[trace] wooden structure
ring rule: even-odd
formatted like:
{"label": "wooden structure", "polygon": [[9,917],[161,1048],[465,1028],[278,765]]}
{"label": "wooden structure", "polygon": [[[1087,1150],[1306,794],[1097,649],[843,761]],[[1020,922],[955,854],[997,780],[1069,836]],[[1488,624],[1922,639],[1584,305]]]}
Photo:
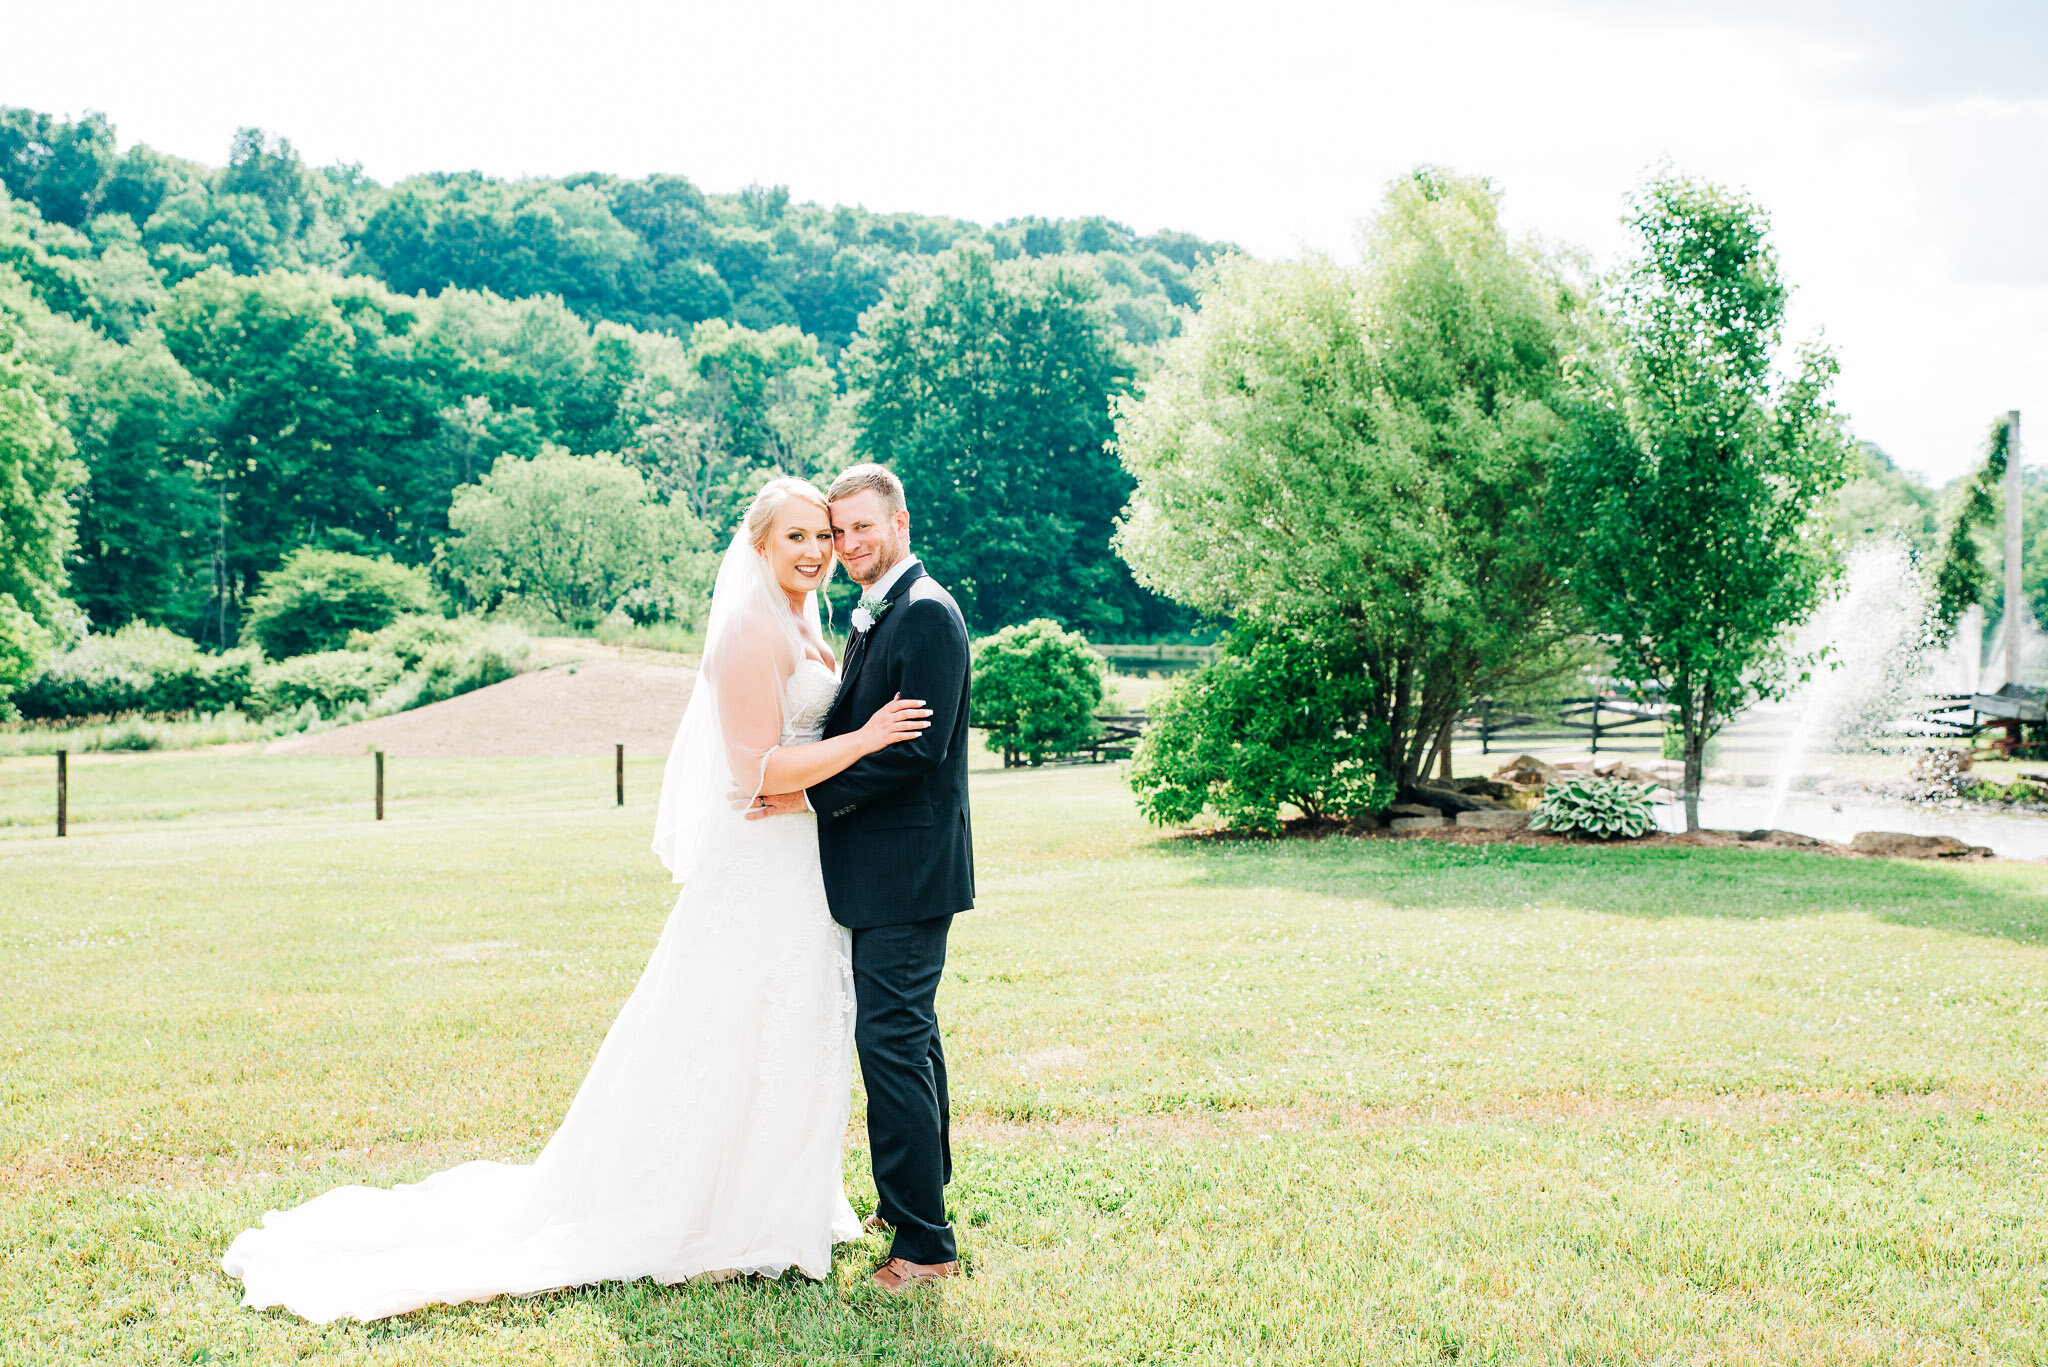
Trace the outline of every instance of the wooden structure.
{"label": "wooden structure", "polygon": [[[1036,767],[1105,762],[1129,758],[1135,743],[1141,736],[1146,722],[1145,714],[1123,714],[1096,717],[1103,731],[1093,743],[1072,753],[1049,757],[1036,761]],[[1003,747],[1003,768],[1034,767],[1034,763],[1015,749]]]}
{"label": "wooden structure", "polygon": [[1530,742],[1584,740],[1592,753],[1597,754],[1603,737],[1643,738],[1661,736],[1667,719],[1677,710],[1669,704],[1655,701],[1635,701],[1612,693],[1531,704],[1553,714],[1550,718],[1500,705],[1489,699],[1482,699],[1459,718],[1453,739],[1479,739],[1482,754],[1490,753],[1495,740],[1506,737],[1515,748]]}
{"label": "wooden structure", "polygon": [[1970,696],[1969,705],[1976,717],[1991,719],[1989,723],[2003,733],[1989,748],[1989,754],[1999,758],[2015,758],[2023,751],[2048,750],[2048,742],[2023,743],[2022,726],[2048,724],[2048,689],[2034,688],[2008,681],[1994,694],[1978,694]]}

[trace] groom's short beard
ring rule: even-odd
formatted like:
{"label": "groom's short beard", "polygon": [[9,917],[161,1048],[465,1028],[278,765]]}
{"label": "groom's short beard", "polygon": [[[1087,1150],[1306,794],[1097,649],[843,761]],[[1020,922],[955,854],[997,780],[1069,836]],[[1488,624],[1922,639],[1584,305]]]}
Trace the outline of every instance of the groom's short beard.
{"label": "groom's short beard", "polygon": [[908,556],[908,548],[900,543],[883,548],[879,547],[870,557],[864,575],[857,575],[849,568],[848,573],[855,583],[865,587],[876,583],[898,564]]}

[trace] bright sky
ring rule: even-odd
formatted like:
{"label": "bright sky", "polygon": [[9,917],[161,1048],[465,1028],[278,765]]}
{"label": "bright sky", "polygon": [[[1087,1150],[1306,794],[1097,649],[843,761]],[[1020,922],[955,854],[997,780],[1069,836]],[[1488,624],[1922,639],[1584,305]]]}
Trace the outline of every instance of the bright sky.
{"label": "bright sky", "polygon": [[1925,476],[1945,481],[1973,463],[1992,417],[2017,406],[2048,452],[2048,5],[2038,0],[1356,0],[1350,3],[1068,0],[997,6],[950,0],[749,0],[745,3],[487,0],[281,4],[273,0],[83,0],[71,5],[5,5],[0,101],[61,113],[103,110],[130,140],[218,165],[235,127],[252,124],[290,138],[312,162],[356,161],[385,183],[419,171],[479,168],[494,175],[681,172],[711,191],[786,182],[798,198],[993,220],[1028,214],[1110,216],[1145,232],[1167,226],[1234,241],[1261,255],[1350,251],[1386,180],[1425,160],[1494,178],[1516,226],[1614,258],[1624,195],[1657,162],[1746,187],[1770,209],[1794,298],[1794,337],[1822,330],[1844,365],[1839,397],[1858,431]]}

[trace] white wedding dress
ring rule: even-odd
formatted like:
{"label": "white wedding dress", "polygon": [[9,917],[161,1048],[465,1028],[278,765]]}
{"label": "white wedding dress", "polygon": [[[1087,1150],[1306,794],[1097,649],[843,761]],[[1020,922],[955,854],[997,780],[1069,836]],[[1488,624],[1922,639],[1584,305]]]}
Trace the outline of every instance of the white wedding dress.
{"label": "white wedding dress", "polygon": [[[639,982],[610,1029],[559,1130],[531,1166],[474,1161],[391,1190],[342,1187],[289,1211],[269,1213],[228,1248],[222,1267],[243,1282],[247,1307],[283,1307],[312,1322],[377,1319],[422,1308],[643,1276],[667,1283],[728,1271],[777,1276],[792,1266],[819,1280],[829,1273],[832,1245],[862,1232],[842,1187],[841,1154],[850,1105],[853,997],[848,933],[830,918],[820,870],[815,819],[807,814],[751,822],[721,811],[703,846],[713,852],[693,869]],[[838,686],[832,669],[808,658],[797,663],[785,690],[783,744],[817,740]]]}

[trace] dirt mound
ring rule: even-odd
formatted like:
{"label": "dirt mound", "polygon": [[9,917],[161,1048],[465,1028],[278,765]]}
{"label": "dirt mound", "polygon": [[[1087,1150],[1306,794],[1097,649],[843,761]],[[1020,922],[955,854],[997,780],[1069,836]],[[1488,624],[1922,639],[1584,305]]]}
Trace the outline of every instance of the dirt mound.
{"label": "dirt mound", "polygon": [[327,731],[287,737],[266,748],[270,754],[355,755],[378,749],[397,757],[477,757],[608,754],[621,742],[634,757],[667,754],[696,677],[694,669],[642,660],[587,659],[534,672],[436,704]]}

